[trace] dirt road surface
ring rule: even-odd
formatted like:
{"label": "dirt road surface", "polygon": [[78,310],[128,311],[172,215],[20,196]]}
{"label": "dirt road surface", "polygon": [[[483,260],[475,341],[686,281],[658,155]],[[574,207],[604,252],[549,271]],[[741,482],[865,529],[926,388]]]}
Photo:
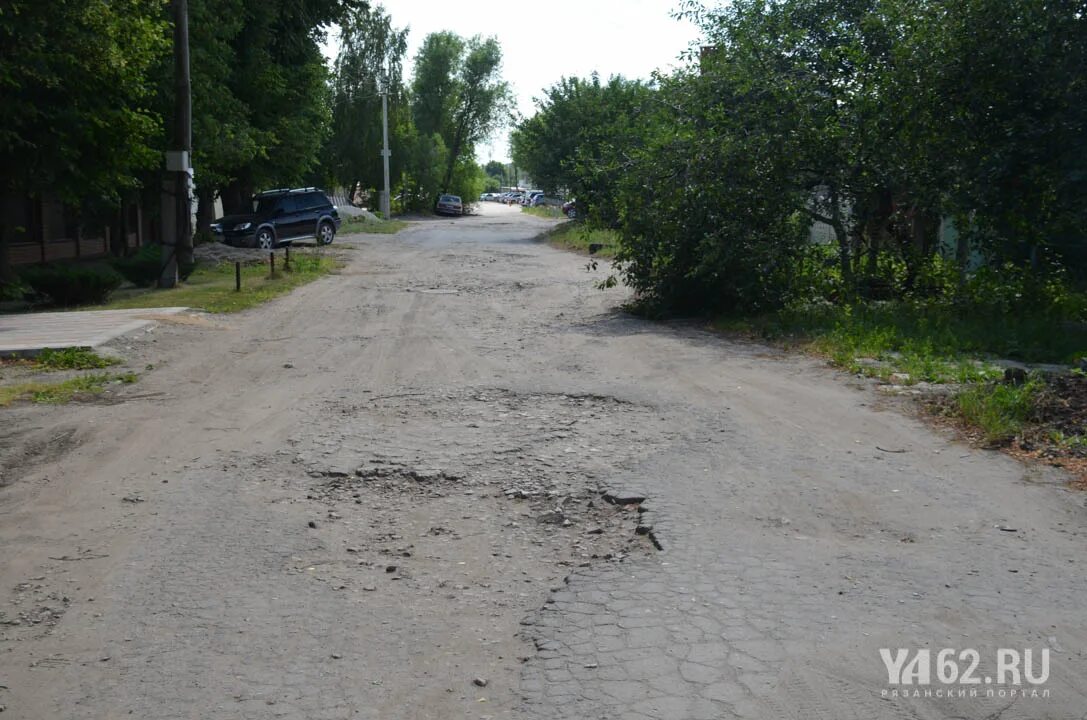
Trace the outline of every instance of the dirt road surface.
{"label": "dirt road surface", "polygon": [[[651,324],[616,311],[626,292],[594,289],[604,270],[532,240],[548,223],[492,204],[478,217],[420,222],[398,236],[354,236],[337,241],[350,261],[344,271],[242,315],[169,322],[114,343],[143,377],[93,404],[5,409],[0,471],[0,702],[6,719],[247,718],[634,718],[895,719],[1087,718],[1087,591],[1084,496],[1065,489],[1062,476],[958,443],[881,401],[868,385],[804,358],[710,335],[693,326]],[[933,652],[930,686],[892,687],[879,649]],[[1036,679],[1043,649],[1050,651],[1048,679],[1037,687],[995,674],[999,649],[1033,650]],[[938,683],[936,654],[953,648],[960,676],[977,650],[976,685]]]}

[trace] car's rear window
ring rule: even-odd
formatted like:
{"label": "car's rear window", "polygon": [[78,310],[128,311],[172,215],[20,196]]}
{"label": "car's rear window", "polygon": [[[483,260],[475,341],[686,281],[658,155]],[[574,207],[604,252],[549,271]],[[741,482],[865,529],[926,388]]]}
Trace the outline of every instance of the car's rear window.
{"label": "car's rear window", "polygon": [[443,195],[440,199],[441,202],[461,202],[461,198],[457,196],[447,195]]}

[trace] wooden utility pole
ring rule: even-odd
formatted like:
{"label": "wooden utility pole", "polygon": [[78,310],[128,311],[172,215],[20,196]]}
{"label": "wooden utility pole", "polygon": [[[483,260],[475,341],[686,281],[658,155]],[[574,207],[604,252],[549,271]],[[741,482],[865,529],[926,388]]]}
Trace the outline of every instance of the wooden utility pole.
{"label": "wooden utility pole", "polygon": [[163,239],[162,250],[162,266],[158,287],[176,287],[178,280],[178,266],[191,266],[193,259],[191,220],[192,207],[191,196],[192,173],[191,168],[191,95],[187,0],[173,0],[174,22],[175,106],[173,149],[167,153],[166,162],[167,175],[165,180],[162,204]]}

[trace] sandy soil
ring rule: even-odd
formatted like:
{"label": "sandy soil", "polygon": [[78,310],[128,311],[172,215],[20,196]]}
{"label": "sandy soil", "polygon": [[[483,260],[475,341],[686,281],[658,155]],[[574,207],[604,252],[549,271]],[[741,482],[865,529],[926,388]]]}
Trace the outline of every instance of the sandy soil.
{"label": "sandy soil", "polygon": [[[113,344],[142,380],[83,405],[8,408],[0,438],[0,543],[0,706],[13,718],[219,718],[800,717],[1081,717],[1087,704],[1087,578],[1083,577],[1085,497],[1068,491],[1063,476],[959,445],[886,406],[868,386],[801,358],[712,336],[695,327],[654,325],[617,313],[625,291],[594,288],[603,273],[534,239],[550,222],[485,204],[476,217],[419,221],[398,236],[351,236],[336,240],[355,247],[343,272],[241,315],[162,325]],[[1029,704],[1003,701],[887,700],[878,647],[979,647],[985,671],[995,647],[1052,647],[1051,698]]]}

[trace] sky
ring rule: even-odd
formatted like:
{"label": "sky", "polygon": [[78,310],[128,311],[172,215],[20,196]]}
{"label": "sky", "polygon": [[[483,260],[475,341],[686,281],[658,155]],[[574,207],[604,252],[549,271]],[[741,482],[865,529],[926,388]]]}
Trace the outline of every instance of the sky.
{"label": "sky", "polygon": [[[586,77],[595,71],[605,78],[616,73],[631,78],[648,78],[654,69],[665,69],[680,64],[677,58],[700,36],[695,26],[670,16],[680,0],[545,0],[541,2],[479,2],[470,0],[387,0],[383,3],[397,27],[410,27],[405,82],[411,78],[412,60],[426,35],[447,29],[468,38],[476,34],[498,38],[504,53],[503,76],[513,87],[519,112],[525,117],[534,114],[533,98],[564,76]],[[508,130],[500,130],[490,143],[476,148],[479,161],[509,161]],[[325,48],[326,56],[334,57],[338,44],[333,31]]]}

